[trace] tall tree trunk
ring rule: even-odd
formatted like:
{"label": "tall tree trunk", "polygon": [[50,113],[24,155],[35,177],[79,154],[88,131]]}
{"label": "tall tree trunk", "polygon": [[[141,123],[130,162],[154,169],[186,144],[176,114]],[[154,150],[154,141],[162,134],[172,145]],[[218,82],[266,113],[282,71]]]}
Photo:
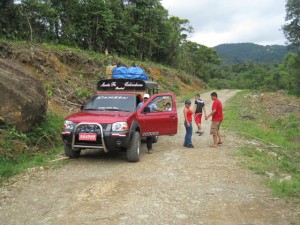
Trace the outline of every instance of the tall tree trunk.
{"label": "tall tree trunk", "polygon": [[29,13],[26,13],[26,17],[29,27],[30,31],[29,42],[29,49],[31,61],[33,58],[33,49],[32,42],[33,32],[32,28],[28,14]]}
{"label": "tall tree trunk", "polygon": [[29,51],[31,60],[33,60],[33,48],[32,44],[33,34],[32,26],[30,22],[29,16],[27,12],[25,12],[25,15],[24,14],[21,10],[20,13],[22,16],[25,16],[29,27],[30,34],[29,37]]}

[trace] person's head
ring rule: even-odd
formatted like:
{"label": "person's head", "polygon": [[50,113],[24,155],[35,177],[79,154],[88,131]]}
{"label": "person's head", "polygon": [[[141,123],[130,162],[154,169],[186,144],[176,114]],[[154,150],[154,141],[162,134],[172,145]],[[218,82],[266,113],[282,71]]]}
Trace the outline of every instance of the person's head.
{"label": "person's head", "polygon": [[122,66],[122,62],[118,61],[117,63],[117,67],[121,67]]}
{"label": "person's head", "polygon": [[171,107],[171,103],[169,102],[166,103],[166,108],[170,108]]}
{"label": "person's head", "polygon": [[144,93],[143,99],[145,103],[150,97],[150,95],[146,93],[145,95]]}
{"label": "person's head", "polygon": [[197,99],[199,99],[200,98],[200,94],[196,94],[195,97]]}
{"label": "person's head", "polygon": [[217,99],[217,93],[216,92],[212,92],[211,95],[211,99],[213,100]]}
{"label": "person's head", "polygon": [[190,107],[191,103],[191,101],[189,99],[185,101],[185,107],[188,107],[186,108]]}

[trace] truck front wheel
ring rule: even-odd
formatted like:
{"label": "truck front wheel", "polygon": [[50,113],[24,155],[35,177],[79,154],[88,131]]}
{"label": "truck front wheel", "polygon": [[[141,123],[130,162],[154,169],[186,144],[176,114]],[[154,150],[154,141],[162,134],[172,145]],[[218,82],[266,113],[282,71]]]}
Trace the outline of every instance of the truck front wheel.
{"label": "truck front wheel", "polygon": [[127,160],[130,162],[135,162],[139,161],[140,157],[140,152],[141,142],[140,133],[136,131],[135,131],[132,136],[130,144],[127,150]]}
{"label": "truck front wheel", "polygon": [[70,158],[77,158],[80,156],[80,152],[82,151],[78,150],[76,151],[72,150],[71,146],[65,143],[64,146],[64,151],[66,156]]}

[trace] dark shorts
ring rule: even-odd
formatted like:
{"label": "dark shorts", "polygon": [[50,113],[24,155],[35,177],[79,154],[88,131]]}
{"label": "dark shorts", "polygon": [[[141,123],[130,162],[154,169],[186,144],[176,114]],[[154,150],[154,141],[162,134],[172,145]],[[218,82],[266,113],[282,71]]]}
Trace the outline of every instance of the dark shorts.
{"label": "dark shorts", "polygon": [[217,135],[218,132],[220,127],[221,121],[212,121],[210,132],[211,135]]}

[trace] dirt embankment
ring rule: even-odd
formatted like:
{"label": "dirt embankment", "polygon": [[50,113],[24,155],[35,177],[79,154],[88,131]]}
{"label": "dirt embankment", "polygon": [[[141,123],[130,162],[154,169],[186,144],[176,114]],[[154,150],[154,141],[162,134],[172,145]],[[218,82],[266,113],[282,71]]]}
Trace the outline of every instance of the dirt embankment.
{"label": "dirt embankment", "polygon": [[[189,149],[182,146],[185,133],[183,125],[182,105],[179,105],[179,128],[177,136],[164,136],[159,138],[158,143],[154,144],[154,153],[149,156],[146,152],[146,146],[142,144],[142,156],[139,163],[126,163],[124,152],[107,154],[94,151],[85,153],[80,159],[74,160],[57,170],[39,170],[25,179],[20,178],[15,184],[0,188],[0,214],[1,222],[6,225],[19,224],[62,224],[131,224],[218,224],[239,225],[243,224],[268,225],[300,224],[299,207],[285,202],[272,196],[269,190],[262,185],[260,177],[252,172],[239,167],[233,153],[244,141],[222,131],[224,144],[217,149],[209,148],[212,140],[209,134],[209,128],[210,122],[204,120],[205,133],[201,136],[193,135],[194,149]],[[223,103],[236,92],[223,90],[218,92]],[[203,98],[206,102],[210,113],[211,101],[208,94],[203,94]]]}
{"label": "dirt embankment", "polygon": [[0,58],[0,123],[5,122],[10,123],[16,127],[16,129],[25,132],[29,131],[36,123],[41,121],[45,117],[47,109],[47,102],[46,93],[42,82],[31,74],[25,72],[16,64],[10,60],[5,60]]}
{"label": "dirt embankment", "polygon": [[[42,81],[48,95],[49,110],[66,114],[78,110],[79,107],[88,97],[96,92],[96,85],[100,78],[111,78],[111,74],[107,72],[107,65],[111,63],[114,65],[120,61],[126,66],[133,64],[128,60],[102,54],[89,55],[86,53],[79,51],[64,49],[57,50],[55,47],[40,45],[33,45],[29,52],[29,45],[23,45],[4,42],[0,42],[0,58],[7,59],[19,66],[25,72],[32,74]],[[140,62],[141,66],[149,76],[157,80],[161,92],[173,92],[178,95],[192,91],[201,88],[207,88],[206,84],[194,76],[180,73],[178,71],[165,68]]]}

